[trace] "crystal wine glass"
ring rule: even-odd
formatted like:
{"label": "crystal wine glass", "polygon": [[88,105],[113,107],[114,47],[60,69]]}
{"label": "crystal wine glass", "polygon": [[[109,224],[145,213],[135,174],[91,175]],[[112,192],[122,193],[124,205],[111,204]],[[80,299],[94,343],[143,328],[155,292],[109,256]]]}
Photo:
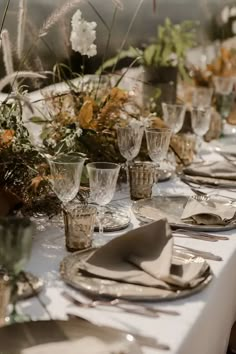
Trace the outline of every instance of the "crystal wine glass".
{"label": "crystal wine glass", "polygon": [[28,218],[10,217],[5,218],[0,218],[0,269],[7,272],[11,280],[11,293],[12,311],[7,320],[8,323],[20,322],[25,320],[24,316],[18,315],[16,310],[17,292],[17,283],[19,276],[27,262],[30,257],[31,250],[32,244],[32,236],[34,227],[32,222]]}
{"label": "crystal wine glass", "polygon": [[[146,134],[147,147],[149,156],[154,163],[160,168],[162,162],[166,159],[169,146],[172,133],[172,130],[167,128],[158,129],[152,128],[146,128],[145,132]],[[160,190],[158,190],[158,194],[160,195]]]}
{"label": "crystal wine glass", "polygon": [[140,150],[141,145],[144,131],[144,127],[140,124],[134,124],[129,126],[121,127],[117,127],[117,136],[119,149],[121,154],[126,160],[127,183],[129,183],[128,167],[129,165],[132,161],[138,154]]}
{"label": "crystal wine glass", "polygon": [[220,113],[224,121],[227,117],[228,117],[230,113],[232,108],[233,100],[234,99],[232,93],[235,80],[233,77],[223,77],[215,76],[213,79],[214,84],[216,93],[216,104],[218,112]]}
{"label": "crystal wine glass", "polygon": [[211,120],[211,107],[200,108],[196,108],[192,107],[191,110],[191,122],[193,131],[196,135],[198,140],[197,144],[198,148],[197,149],[199,153],[202,143],[203,137],[207,132],[209,129],[210,124]]}
{"label": "crystal wine glass", "polygon": [[178,133],[181,129],[183,125],[184,120],[186,111],[186,106],[184,105],[172,104],[162,103],[163,117],[165,122],[172,130],[174,134]]}
{"label": "crystal wine glass", "polygon": [[78,193],[80,187],[80,183],[83,167],[84,161],[85,159],[79,156],[75,155],[61,155],[52,159],[48,159],[51,173],[51,179],[52,187],[55,193],[62,203],[65,209],[67,204],[74,199]]}
{"label": "crystal wine glass", "polygon": [[192,106],[195,107],[203,108],[206,107],[210,107],[211,105],[212,98],[213,94],[213,90],[212,88],[204,87],[196,87],[193,92],[192,101]]}
{"label": "crystal wine glass", "polygon": [[118,164],[106,162],[96,162],[92,163],[87,163],[88,176],[89,174],[90,193],[91,201],[98,205],[99,234],[96,241],[96,245],[100,245],[104,243],[103,230],[103,225],[102,221],[104,213],[104,206],[108,204],[112,199],[115,192],[118,177],[120,168]]}

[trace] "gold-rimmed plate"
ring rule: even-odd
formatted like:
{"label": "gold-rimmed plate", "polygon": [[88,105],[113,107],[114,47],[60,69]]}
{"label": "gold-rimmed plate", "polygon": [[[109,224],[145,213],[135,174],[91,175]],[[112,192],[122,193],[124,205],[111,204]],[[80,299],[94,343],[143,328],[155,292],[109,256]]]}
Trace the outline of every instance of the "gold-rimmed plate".
{"label": "gold-rimmed plate", "polygon": [[87,275],[80,270],[80,264],[90,256],[96,249],[88,249],[90,250],[80,251],[65,257],[61,263],[60,268],[60,273],[63,280],[69,285],[91,296],[98,297],[121,298],[128,300],[139,301],[159,301],[174,300],[192,295],[204,289],[210,282],[213,276],[209,266],[203,258],[195,256],[189,252],[185,252],[177,250],[174,251],[174,259],[177,264],[195,263],[202,264],[203,273],[199,277],[196,287],[179,290],[169,290],[126,283],[116,281]]}
{"label": "gold-rimmed plate", "polygon": [[[172,228],[177,229],[185,229],[194,231],[217,232],[221,232],[231,230],[236,228],[236,222],[233,222],[226,225],[200,225],[188,222],[184,222],[181,218],[184,208],[189,198],[188,196],[171,195],[169,196],[157,196],[149,199],[145,199],[137,201],[132,203],[132,209],[137,219],[145,223],[149,223],[157,220],[161,218],[166,218]],[[224,204],[228,201],[219,197],[217,200],[217,202]]]}

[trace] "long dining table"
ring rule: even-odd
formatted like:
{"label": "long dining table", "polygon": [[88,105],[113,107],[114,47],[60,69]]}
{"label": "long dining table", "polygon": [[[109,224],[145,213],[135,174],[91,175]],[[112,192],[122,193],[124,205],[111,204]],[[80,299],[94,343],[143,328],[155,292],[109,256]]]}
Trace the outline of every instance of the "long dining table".
{"label": "long dining table", "polygon": [[[65,290],[76,296],[81,296],[80,292],[66,285],[60,277],[59,269],[61,260],[68,254],[65,248],[64,232],[63,228],[52,224],[45,224],[34,234],[32,255],[26,269],[44,280],[44,287],[38,298],[34,297],[20,302],[19,307],[20,311],[31,316],[33,320],[53,318],[54,319],[66,319],[69,314],[75,314],[100,325],[106,325],[133,333],[151,336],[168,345],[170,354],[226,354],[231,327],[234,323],[236,312],[236,230],[220,233],[227,235],[229,239],[216,242],[209,242],[197,239],[187,238],[178,239],[178,243],[190,247],[211,252],[222,257],[222,261],[208,260],[214,275],[209,285],[200,292],[185,298],[172,301],[152,302],[152,306],[158,306],[158,308],[174,310],[179,312],[179,316],[174,316],[163,314],[156,318],[147,317],[142,315],[125,313],[121,310],[108,307],[100,308],[85,308],[74,305],[62,295]],[[133,228],[139,227],[139,223],[132,212],[130,199],[122,192],[118,191],[112,203],[122,205],[130,212],[131,222],[128,228],[119,232],[104,234],[108,241],[112,238],[120,235]],[[159,184],[162,193],[170,195],[189,195],[193,193],[188,185],[175,178]],[[204,145],[207,150],[202,157],[206,160],[221,159],[220,155],[214,151],[214,143]],[[236,198],[236,190],[217,189],[213,191],[217,194]],[[144,347],[141,348],[144,354],[162,353],[163,351],[153,347]],[[226,144],[228,139],[222,139],[220,144]],[[212,193],[213,189],[204,189]],[[232,141],[236,140],[236,136]]]}

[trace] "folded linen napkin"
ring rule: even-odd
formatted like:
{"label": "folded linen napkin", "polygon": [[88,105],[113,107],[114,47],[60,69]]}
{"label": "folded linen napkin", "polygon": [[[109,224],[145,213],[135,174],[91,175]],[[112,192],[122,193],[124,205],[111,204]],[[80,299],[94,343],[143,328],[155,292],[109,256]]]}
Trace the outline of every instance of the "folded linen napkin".
{"label": "folded linen napkin", "polygon": [[184,209],[182,214],[181,219],[185,221],[193,221],[198,224],[209,225],[226,225],[230,223],[235,220],[236,212],[236,208],[231,205],[225,205],[227,204],[217,202],[212,199],[205,201],[199,201],[193,198],[189,198],[189,199]]}
{"label": "folded linen napkin", "polygon": [[215,162],[206,164],[194,164],[191,166],[184,169],[184,173],[188,175],[197,176],[210,177],[215,178],[232,180],[236,180],[236,163],[235,165],[232,163],[228,161],[219,161]]}
{"label": "folded linen napkin", "polygon": [[201,277],[206,271],[208,267],[206,263],[183,262],[177,257],[173,257],[173,240],[170,228],[165,218],[131,231],[121,236],[116,238],[97,250],[85,260],[80,263],[79,269],[87,273],[100,277],[122,282],[166,289],[172,289],[173,285],[178,288],[185,288],[194,287],[203,280]]}

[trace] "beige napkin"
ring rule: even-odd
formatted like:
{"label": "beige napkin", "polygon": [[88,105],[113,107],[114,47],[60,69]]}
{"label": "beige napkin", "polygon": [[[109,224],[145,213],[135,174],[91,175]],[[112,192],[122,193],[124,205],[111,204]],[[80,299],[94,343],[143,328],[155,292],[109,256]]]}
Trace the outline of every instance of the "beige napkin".
{"label": "beige napkin", "polygon": [[86,260],[80,263],[79,269],[83,271],[104,278],[111,279],[117,281],[146,286],[156,287],[164,289],[171,289],[171,284],[179,288],[194,287],[200,280],[201,275],[205,272],[207,268],[206,264],[190,262],[179,262],[177,257],[172,259],[173,249],[173,240],[170,228],[165,218],[150,224],[136,229],[114,239],[96,251]]}
{"label": "beige napkin", "polygon": [[226,205],[222,203],[218,203],[213,200],[205,201],[199,201],[193,198],[189,198],[189,199],[184,209],[182,214],[181,219],[186,221],[193,220],[198,224],[211,225],[226,225],[230,223],[235,218],[236,208],[231,205]]}
{"label": "beige napkin", "polygon": [[226,161],[219,161],[215,162],[206,164],[195,164],[191,166],[184,169],[184,173],[188,175],[197,176],[210,177],[215,178],[232,180],[236,180],[236,164],[234,165],[233,163]]}

